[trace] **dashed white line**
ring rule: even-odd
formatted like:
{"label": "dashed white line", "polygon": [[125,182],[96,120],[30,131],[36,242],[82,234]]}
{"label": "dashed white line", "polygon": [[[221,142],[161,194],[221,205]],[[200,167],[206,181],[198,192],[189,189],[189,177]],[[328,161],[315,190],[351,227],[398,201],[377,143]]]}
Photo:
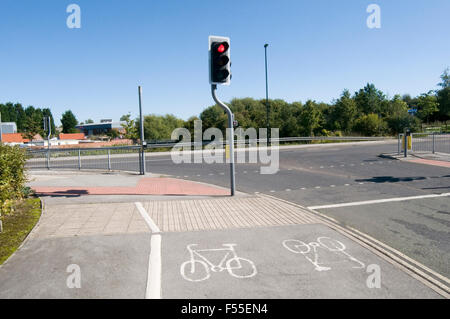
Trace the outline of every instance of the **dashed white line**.
{"label": "dashed white line", "polygon": [[383,203],[392,202],[406,201],[410,200],[430,198],[445,197],[446,197],[450,196],[450,193],[444,193],[440,194],[434,194],[414,196],[406,197],[402,197],[383,199],[363,201],[336,204],[317,206],[311,206],[307,208],[311,209],[315,209],[313,210],[319,209],[336,208],[354,206],[366,205]]}

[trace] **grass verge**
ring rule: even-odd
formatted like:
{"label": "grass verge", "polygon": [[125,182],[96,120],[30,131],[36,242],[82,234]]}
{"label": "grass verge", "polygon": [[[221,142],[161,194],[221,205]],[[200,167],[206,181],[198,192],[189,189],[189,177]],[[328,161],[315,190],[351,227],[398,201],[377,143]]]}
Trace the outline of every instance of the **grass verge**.
{"label": "grass verge", "polygon": [[3,228],[3,232],[0,233],[0,265],[4,263],[17,249],[25,239],[39,220],[41,213],[40,198],[28,198],[15,203],[15,212],[7,215],[2,215]]}

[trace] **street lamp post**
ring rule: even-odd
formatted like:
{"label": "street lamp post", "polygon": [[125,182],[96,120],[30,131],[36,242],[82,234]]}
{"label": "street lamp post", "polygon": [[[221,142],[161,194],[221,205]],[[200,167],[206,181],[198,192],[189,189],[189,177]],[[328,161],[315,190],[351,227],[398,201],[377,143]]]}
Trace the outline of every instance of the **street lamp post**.
{"label": "street lamp post", "polygon": [[268,97],[268,82],[267,63],[267,49],[268,45],[267,42],[264,46],[265,52],[265,70],[266,90],[266,110],[267,120],[266,124],[267,128],[267,146],[271,145],[270,144],[270,122],[269,113],[270,111]]}

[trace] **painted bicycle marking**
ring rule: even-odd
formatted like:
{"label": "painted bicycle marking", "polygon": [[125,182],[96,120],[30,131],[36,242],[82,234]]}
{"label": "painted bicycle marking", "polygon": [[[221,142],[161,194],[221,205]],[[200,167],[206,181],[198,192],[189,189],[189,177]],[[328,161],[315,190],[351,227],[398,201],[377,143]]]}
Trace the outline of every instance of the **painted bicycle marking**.
{"label": "painted bicycle marking", "polygon": [[[191,244],[186,246],[190,256],[190,260],[183,262],[180,268],[180,272],[183,278],[188,281],[197,282],[206,280],[210,278],[211,272],[220,272],[227,270],[230,275],[237,278],[251,278],[257,274],[257,270],[254,264],[251,260],[237,256],[235,249],[236,244],[222,244],[223,248],[211,249],[197,249],[193,248],[198,244]],[[209,253],[211,252],[223,252],[225,253],[219,263],[214,264],[204,256],[204,253]]]}
{"label": "painted bicycle marking", "polygon": [[[293,239],[284,240],[282,244],[288,250],[294,253],[304,255],[306,259],[314,265],[316,271],[328,271],[332,268],[319,261],[319,256],[318,249],[323,249],[345,257],[356,264],[351,268],[358,268],[356,269],[364,268],[366,265],[345,251],[346,247],[343,243],[337,240],[332,239],[328,237],[319,237],[316,242],[305,243],[305,242],[299,240]],[[311,259],[311,252],[314,255]]]}

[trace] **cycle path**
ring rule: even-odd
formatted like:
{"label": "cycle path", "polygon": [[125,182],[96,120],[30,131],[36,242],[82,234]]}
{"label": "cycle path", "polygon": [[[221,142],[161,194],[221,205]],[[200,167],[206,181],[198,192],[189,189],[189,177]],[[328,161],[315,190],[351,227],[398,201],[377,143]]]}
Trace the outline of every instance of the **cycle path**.
{"label": "cycle path", "polygon": [[[243,229],[162,233],[162,298],[442,298],[438,294],[400,269],[382,259],[353,241],[322,224],[305,224]],[[369,280],[372,284],[368,286],[368,279],[377,266],[380,270],[380,285],[378,289],[373,277]],[[229,248],[223,244],[233,244],[234,253],[229,250],[215,250]],[[187,246],[199,252],[191,256]],[[191,260],[195,260],[193,269]],[[285,240],[298,240],[289,242]]]}
{"label": "cycle path", "polygon": [[[265,196],[246,196],[248,197],[197,199],[138,203],[150,221],[152,230],[152,242],[147,289],[147,298],[377,298],[442,298],[435,291],[403,270],[325,224],[319,217],[306,209]],[[372,277],[378,269],[379,277]]]}

